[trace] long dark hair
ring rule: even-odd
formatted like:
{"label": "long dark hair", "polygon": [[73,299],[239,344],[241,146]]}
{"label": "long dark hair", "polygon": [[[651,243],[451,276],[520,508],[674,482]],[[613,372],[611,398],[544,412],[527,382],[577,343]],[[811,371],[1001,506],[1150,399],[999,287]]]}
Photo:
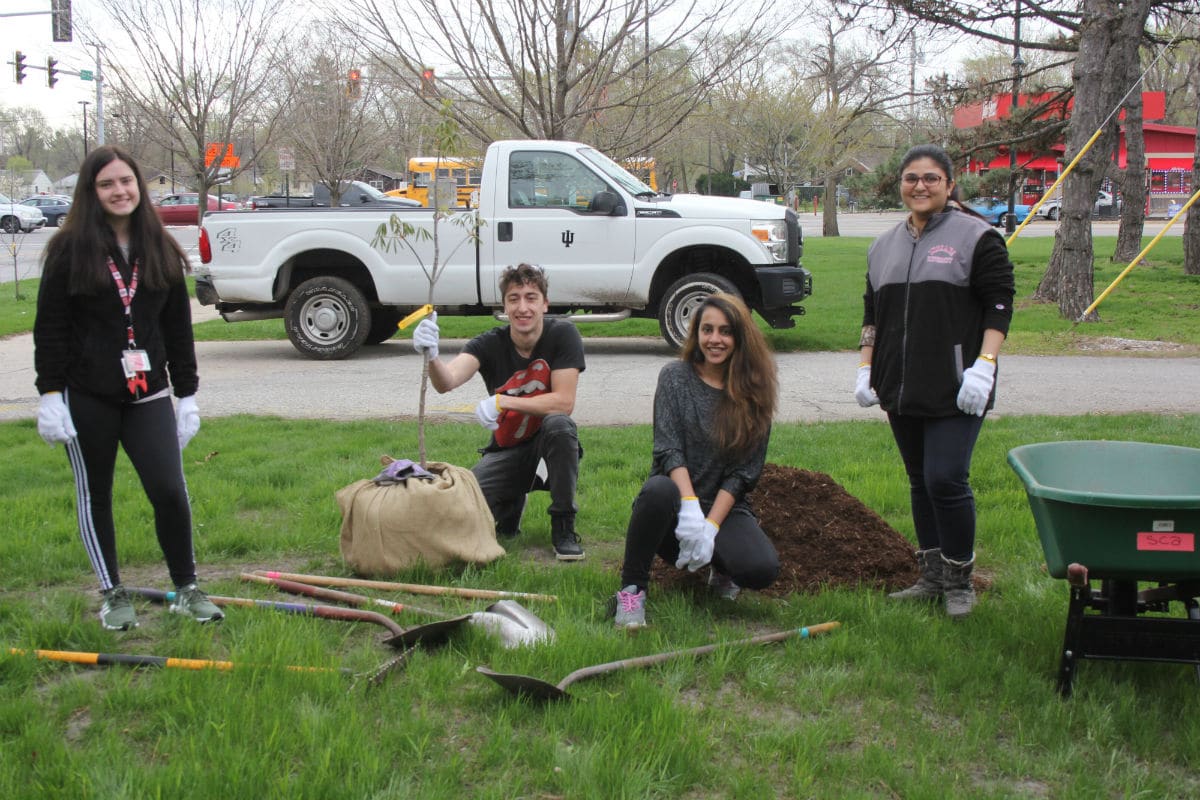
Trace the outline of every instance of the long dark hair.
{"label": "long dark hair", "polygon": [[45,270],[69,269],[68,284],[70,294],[89,294],[104,288],[111,280],[106,264],[109,256],[119,263],[122,258],[116,239],[97,194],[96,179],[99,172],[114,160],[128,164],[136,179],[140,199],[130,218],[129,259],[139,262],[139,282],[151,290],[162,290],[184,279],[184,275],[190,268],[185,254],[174,238],[167,233],[150,202],[148,188],[140,169],[131,155],[117,145],[100,145],[87,155],[80,168],[70,212],[60,224],[60,230],[49,242],[44,255]]}
{"label": "long dark hair", "polygon": [[748,308],[740,298],[730,294],[718,293],[708,296],[693,313],[688,335],[681,353],[681,359],[695,365],[704,362],[704,355],[699,344],[700,319],[707,308],[716,308],[725,315],[732,330],[735,347],[725,365],[724,390],[715,419],[711,421],[714,440],[721,452],[734,458],[748,453],[768,435],[777,404],[778,382],[775,361],[763,334],[753,322]]}
{"label": "long dark hair", "polygon": [[[954,182],[954,169],[952,160],[942,147],[932,144],[921,144],[911,147],[903,156],[900,167],[901,174],[913,161],[923,158],[927,158],[935,162],[943,171],[948,182]],[[982,215],[965,205],[961,198],[958,184],[956,182],[947,199],[954,202],[954,208],[979,219],[985,219]]]}

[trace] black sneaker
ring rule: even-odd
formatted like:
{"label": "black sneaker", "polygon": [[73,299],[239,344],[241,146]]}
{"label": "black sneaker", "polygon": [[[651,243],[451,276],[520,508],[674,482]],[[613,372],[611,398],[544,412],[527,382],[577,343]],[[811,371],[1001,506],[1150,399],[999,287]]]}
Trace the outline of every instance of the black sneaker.
{"label": "black sneaker", "polygon": [[576,561],[584,559],[585,555],[580,543],[581,539],[577,534],[571,532],[558,536],[554,537],[553,544],[557,560],[562,561]]}

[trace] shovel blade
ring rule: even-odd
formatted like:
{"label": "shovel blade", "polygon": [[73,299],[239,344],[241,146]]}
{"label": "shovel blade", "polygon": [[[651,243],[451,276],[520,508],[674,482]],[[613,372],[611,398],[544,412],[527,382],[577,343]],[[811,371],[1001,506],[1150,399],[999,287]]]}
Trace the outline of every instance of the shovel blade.
{"label": "shovel blade", "polygon": [[467,614],[459,616],[411,627],[384,640],[384,644],[397,649],[407,649],[422,644],[438,644],[446,640],[451,633],[461,625],[469,621],[472,615]]}
{"label": "shovel blade", "polygon": [[554,641],[554,632],[542,620],[515,601],[509,600],[502,600],[487,607],[485,611],[471,614],[471,624],[481,628],[498,637],[505,648],[512,648],[534,645]]}
{"label": "shovel blade", "polygon": [[514,674],[498,673],[485,666],[477,666],[477,672],[487,677],[507,690],[511,693],[541,701],[550,701],[570,699],[570,695],[558,686],[534,677]]}

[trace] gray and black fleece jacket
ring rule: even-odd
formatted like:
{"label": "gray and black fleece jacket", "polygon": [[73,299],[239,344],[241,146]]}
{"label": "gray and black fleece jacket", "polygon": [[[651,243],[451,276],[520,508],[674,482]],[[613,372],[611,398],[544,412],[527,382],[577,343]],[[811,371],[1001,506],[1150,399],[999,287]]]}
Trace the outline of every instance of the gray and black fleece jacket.
{"label": "gray and black fleece jacket", "polygon": [[[165,290],[153,290],[140,284],[131,305],[137,348],[147,351],[151,366],[145,390],[131,395],[122,369],[121,354],[127,347],[127,331],[124,307],[114,283],[92,294],[70,294],[68,262],[64,259],[46,264],[39,289],[34,332],[36,384],[39,394],[68,388],[117,402],[130,402],[157,394],[170,386],[177,398],[195,394],[199,385],[187,285],[182,279]],[[114,259],[127,285],[133,272],[119,253]]]}
{"label": "gray and black fleece jacket", "polygon": [[[1013,312],[1014,272],[1003,238],[986,222],[951,206],[929,220],[920,235],[915,237],[905,221],[878,238],[869,249],[863,325],[876,328],[870,379],[885,412],[924,417],[941,417],[960,414],[956,400],[964,369],[972,365],[980,353],[984,329],[996,329],[1007,335]],[[987,407],[994,405],[995,387]]]}

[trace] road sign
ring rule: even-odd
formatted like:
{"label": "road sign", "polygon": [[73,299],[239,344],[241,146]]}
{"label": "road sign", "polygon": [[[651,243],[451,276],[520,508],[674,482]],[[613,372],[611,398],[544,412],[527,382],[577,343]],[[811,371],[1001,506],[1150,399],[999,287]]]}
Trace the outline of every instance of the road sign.
{"label": "road sign", "polygon": [[279,168],[283,171],[290,171],[295,169],[295,163],[294,152],[291,147],[278,147],[278,160]]}
{"label": "road sign", "polygon": [[81,69],[79,72],[79,76],[81,80],[88,81],[94,80],[94,74],[92,70]]}

